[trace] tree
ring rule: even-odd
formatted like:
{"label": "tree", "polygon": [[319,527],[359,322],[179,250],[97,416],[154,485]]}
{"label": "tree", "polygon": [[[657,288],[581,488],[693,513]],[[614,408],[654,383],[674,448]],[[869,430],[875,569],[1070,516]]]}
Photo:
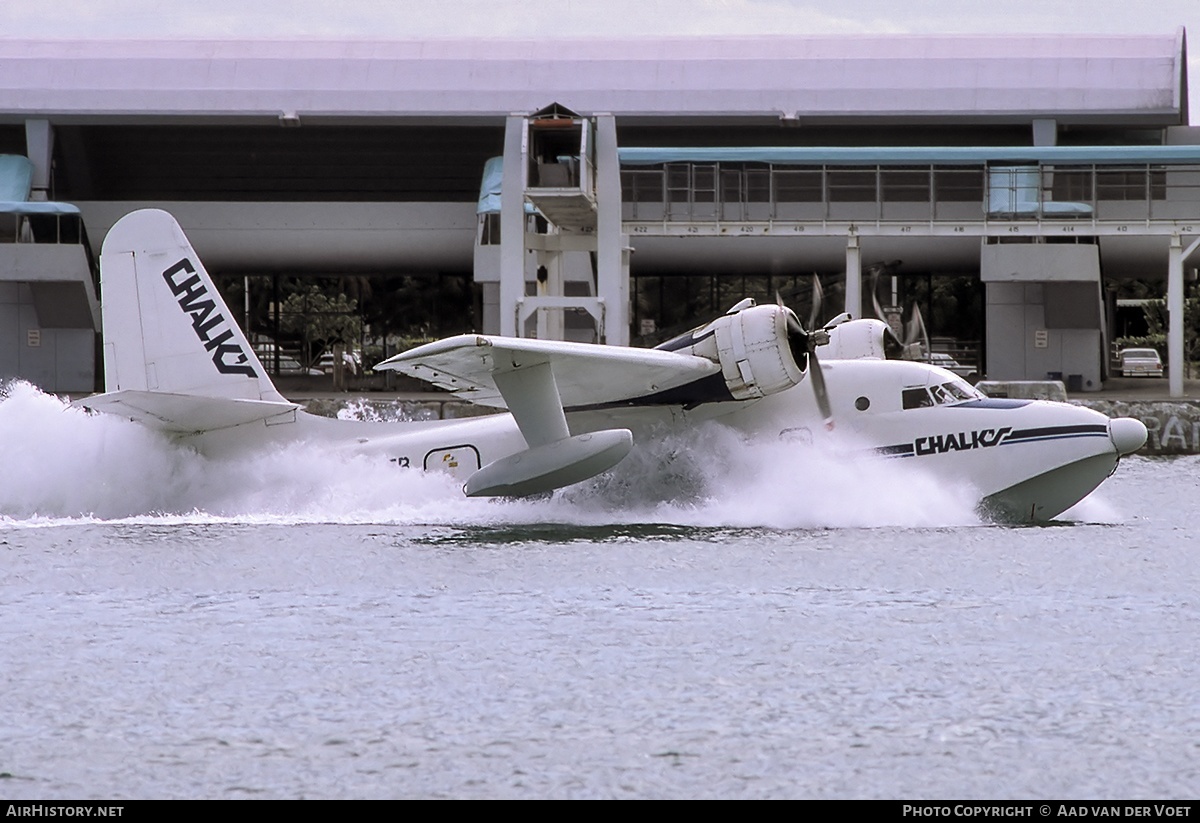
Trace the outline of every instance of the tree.
{"label": "tree", "polygon": [[338,343],[353,345],[358,343],[362,334],[362,319],[357,310],[357,302],[342,293],[332,297],[324,293],[318,285],[309,285],[304,290],[291,294],[282,304],[279,320],[281,331],[302,335],[305,366],[311,366],[322,353]]}
{"label": "tree", "polygon": [[[1149,300],[1142,309],[1148,331],[1147,335],[1141,337],[1131,336],[1119,338],[1115,341],[1119,348],[1142,346],[1156,348],[1166,362],[1167,356],[1167,335],[1168,325],[1165,301],[1160,298],[1162,288],[1137,279],[1122,283],[1118,295]],[[1183,331],[1184,375],[1190,377],[1191,363],[1200,358],[1200,283],[1188,282],[1184,284],[1184,310]]]}

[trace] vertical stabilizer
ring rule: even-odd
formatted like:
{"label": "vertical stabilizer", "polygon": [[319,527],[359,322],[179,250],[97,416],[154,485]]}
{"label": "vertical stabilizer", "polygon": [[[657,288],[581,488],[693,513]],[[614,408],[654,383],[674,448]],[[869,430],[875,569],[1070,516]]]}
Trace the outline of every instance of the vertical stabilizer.
{"label": "vertical stabilizer", "polygon": [[106,391],[157,392],[233,399],[283,401],[174,217],[163,210],[148,209],[132,212],[115,223],[104,241],[100,262]]}

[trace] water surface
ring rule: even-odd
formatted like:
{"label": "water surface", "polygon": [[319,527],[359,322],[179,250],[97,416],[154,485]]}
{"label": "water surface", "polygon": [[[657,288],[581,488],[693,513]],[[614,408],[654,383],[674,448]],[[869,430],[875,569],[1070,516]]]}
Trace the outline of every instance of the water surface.
{"label": "water surface", "polygon": [[979,523],[966,493],[882,464],[747,445],[717,427],[698,441],[664,439],[610,477],[543,500],[501,503],[462,499],[452,483],[307,449],[210,462],[124,421],[82,415],[30,389],[0,400],[0,448],[9,458],[0,485],[0,677],[5,703],[0,729],[0,795],[11,798],[274,797],[653,798],[1193,798],[1200,792],[1200,669],[1194,650],[1200,627],[1194,533],[1200,458],[1130,458],[1096,494],[1053,526],[1014,528]]}

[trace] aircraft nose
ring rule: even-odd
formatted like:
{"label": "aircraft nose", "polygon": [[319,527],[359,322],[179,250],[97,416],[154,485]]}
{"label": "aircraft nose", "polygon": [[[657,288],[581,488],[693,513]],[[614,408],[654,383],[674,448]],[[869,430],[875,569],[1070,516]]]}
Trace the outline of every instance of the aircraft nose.
{"label": "aircraft nose", "polygon": [[1108,425],[1109,435],[1119,455],[1125,455],[1136,451],[1144,445],[1147,439],[1147,428],[1141,421],[1133,418],[1117,418],[1110,420]]}

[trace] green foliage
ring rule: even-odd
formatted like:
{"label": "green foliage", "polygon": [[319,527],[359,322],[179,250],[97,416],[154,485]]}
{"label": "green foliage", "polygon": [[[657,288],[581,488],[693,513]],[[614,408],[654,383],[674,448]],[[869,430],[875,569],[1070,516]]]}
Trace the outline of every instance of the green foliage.
{"label": "green foliage", "polygon": [[370,299],[363,301],[362,315],[374,335],[395,334],[414,339],[437,338],[470,331],[474,328],[472,283],[468,276],[448,275],[398,275],[376,279]]}
{"label": "green foliage", "polygon": [[1163,334],[1153,335],[1127,336],[1116,338],[1113,342],[1118,351],[1127,348],[1154,348],[1165,361],[1167,348],[1166,336]]}
{"label": "green foliage", "polygon": [[[281,331],[302,336],[306,351],[310,356],[310,362],[324,350],[338,343],[353,345],[360,340],[362,333],[362,319],[357,310],[357,301],[341,293],[331,297],[317,285],[311,285],[288,296],[281,306],[279,321]],[[313,355],[314,347],[318,351]]]}
{"label": "green foliage", "polygon": [[951,337],[961,341],[980,341],[983,336],[984,300],[984,287],[977,277],[969,275],[935,275],[927,277],[917,276],[901,277],[901,303],[905,306],[906,316],[914,302],[918,304],[925,315],[925,322],[931,336]]}

